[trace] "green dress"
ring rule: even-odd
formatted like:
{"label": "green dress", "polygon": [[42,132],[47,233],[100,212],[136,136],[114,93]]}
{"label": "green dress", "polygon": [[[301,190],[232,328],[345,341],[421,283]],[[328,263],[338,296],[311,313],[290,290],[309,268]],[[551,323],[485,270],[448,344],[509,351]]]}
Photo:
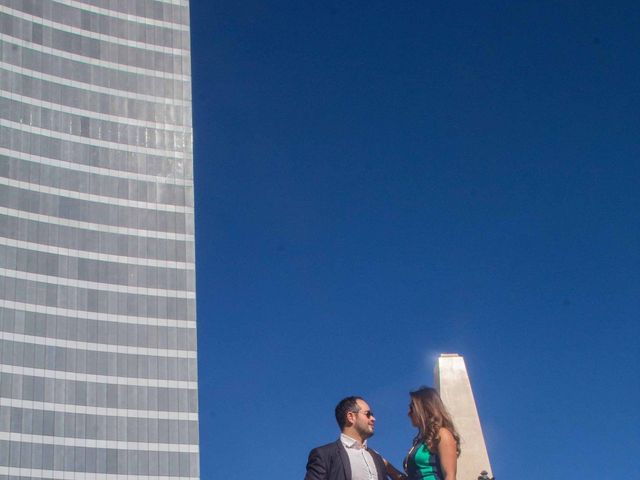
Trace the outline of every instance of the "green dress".
{"label": "green dress", "polygon": [[439,456],[429,451],[427,447],[424,443],[416,443],[412,448],[406,457],[404,466],[409,480],[441,480],[443,479]]}

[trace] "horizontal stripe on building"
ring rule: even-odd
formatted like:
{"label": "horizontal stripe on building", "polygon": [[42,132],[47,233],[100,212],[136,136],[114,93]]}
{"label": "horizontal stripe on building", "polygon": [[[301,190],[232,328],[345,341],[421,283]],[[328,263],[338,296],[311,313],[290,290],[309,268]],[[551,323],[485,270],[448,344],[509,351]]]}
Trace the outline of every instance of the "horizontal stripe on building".
{"label": "horizontal stripe on building", "polygon": [[193,187],[193,180],[189,179],[175,178],[170,174],[163,176],[151,175],[94,166],[82,164],[35,155],[28,153],[20,152],[6,148],[0,146],[0,155],[3,155],[20,160],[46,165],[53,167],[106,177],[138,181],[151,183],[182,186]]}
{"label": "horizontal stripe on building", "polygon": [[[193,209],[193,190],[191,186],[138,181],[136,180],[95,174],[66,169],[34,161],[17,159],[0,154],[0,180],[7,186],[33,194],[40,198],[45,198],[50,196],[59,197],[58,192],[63,192],[62,199],[56,198],[55,203],[59,205],[61,201],[69,205],[68,199],[80,200],[75,204],[90,207],[103,203],[110,207],[116,202],[98,200],[99,198],[118,199],[121,207],[148,209],[152,212],[142,212],[145,216],[149,213],[154,214],[167,211],[172,214],[193,212],[178,212],[168,207],[175,207],[183,210],[186,208]],[[4,202],[5,206],[19,207],[20,203],[13,199],[13,203],[5,197]],[[50,208],[43,213],[58,213]],[[75,193],[65,195],[66,191]],[[134,226],[143,228],[142,224]],[[152,208],[153,204],[160,208]],[[62,215],[64,210],[58,210]],[[137,209],[134,213],[140,213]]]}
{"label": "horizontal stripe on building", "polygon": [[124,315],[88,311],[76,309],[65,308],[19,302],[8,300],[0,300],[4,307],[19,311],[39,313],[78,318],[85,318],[98,321],[107,321],[117,323],[136,324],[163,327],[192,328],[196,329],[196,322],[191,320],[184,320]]}
{"label": "horizontal stripe on building", "polygon": [[169,419],[109,416],[71,412],[35,410],[19,406],[5,407],[0,403],[0,431],[34,435],[52,436],[102,441],[135,442],[155,444],[198,445],[198,422]]}
{"label": "horizontal stripe on building", "polygon": [[189,0],[155,0],[161,3],[163,3],[180,6],[187,7],[189,6]]}
{"label": "horizontal stripe on building", "polygon": [[88,375],[110,376],[141,380],[174,381],[197,382],[197,368],[195,358],[158,357],[156,356],[96,351],[88,349],[75,349],[49,345],[25,343],[4,339],[0,339],[3,352],[3,365]]}
{"label": "horizontal stripe on building", "polygon": [[[161,152],[166,151],[174,152],[174,146],[179,145],[182,151],[192,151],[192,132],[190,127],[183,128],[179,131],[163,131],[150,127],[123,124],[108,120],[97,119],[71,113],[64,108],[59,111],[53,111],[35,104],[31,104],[9,99],[0,94],[0,112],[4,121],[20,125],[28,125],[32,128],[36,128],[103,142],[110,142],[116,145],[126,145],[139,148],[153,148]],[[54,128],[50,119],[57,117]]]}
{"label": "horizontal stripe on building", "polygon": [[180,48],[170,47],[123,38],[111,35],[103,34],[61,23],[30,14],[4,5],[0,5],[0,11],[29,22],[65,32],[118,45],[136,48],[179,56],[185,56],[190,54],[189,50]]}
{"label": "horizontal stripe on building", "polygon": [[188,390],[197,390],[197,381],[186,381],[155,379],[142,379],[131,377],[89,374],[27,367],[0,364],[0,372],[9,374],[39,377],[60,380],[86,382],[127,386],[177,389]]}
{"label": "horizontal stripe on building", "polygon": [[0,302],[0,327],[3,331],[40,337],[72,341],[81,343],[117,344],[121,346],[138,347],[152,349],[167,349],[185,351],[195,351],[197,342],[196,337],[196,328],[192,325],[171,326],[141,323],[129,323],[70,316],[56,315],[52,313],[29,311],[11,308],[16,302],[6,300]]}
{"label": "horizontal stripe on building", "polygon": [[118,354],[141,355],[152,357],[171,358],[197,359],[196,351],[184,350],[155,348],[139,347],[114,344],[85,342],[21,334],[12,332],[0,331],[0,340],[5,340],[36,345],[48,346],[66,348],[78,350],[93,351]]}
{"label": "horizontal stripe on building", "polygon": [[5,398],[0,398],[0,407],[9,408],[22,408],[41,411],[102,416],[130,418],[187,421],[198,422],[198,413],[149,410],[142,410],[76,405],[48,402],[34,401],[21,399]]}
{"label": "horizontal stripe on building", "polygon": [[0,90],[0,96],[10,100],[36,107],[66,114],[71,114],[96,120],[113,122],[121,125],[148,128],[164,131],[176,132],[180,133],[191,134],[192,130],[191,126],[180,125],[165,123],[140,120],[117,115],[101,113],[42,100],[14,93],[4,90]]}
{"label": "horizontal stripe on building", "polygon": [[32,126],[23,123],[0,119],[0,127],[21,131],[69,142],[100,147],[108,149],[126,152],[147,154],[178,159],[191,159],[191,152],[183,146],[174,150],[168,150],[137,146],[133,145],[91,138]]}
{"label": "horizontal stripe on building", "polygon": [[112,262],[101,259],[90,259],[64,255],[60,252],[45,252],[0,244],[0,267],[25,273],[46,275],[52,277],[68,279],[81,282],[86,281],[98,281],[113,285],[135,286],[140,289],[156,289],[194,291],[195,278],[193,270],[171,268],[129,264],[125,262]]}
{"label": "horizontal stripe on building", "polygon": [[[10,475],[12,480],[86,480],[90,479],[109,480],[158,480],[158,475],[125,474],[109,473],[90,473],[78,471],[54,470],[47,470],[32,468],[24,468],[0,466],[0,475]],[[166,477],[167,479],[180,480],[200,480],[200,476],[189,477],[189,476],[180,475],[176,476]],[[15,478],[19,476],[22,478]]]}
{"label": "horizontal stripe on building", "polygon": [[105,440],[97,440],[60,436],[36,435],[11,432],[4,432],[0,431],[0,440],[16,442],[23,442],[33,444],[62,445],[70,447],[80,447],[106,449],[131,450],[138,450],[164,452],[195,453],[199,452],[199,445],[185,444],[155,443],[136,442]]}
{"label": "horizontal stripe on building", "polygon": [[0,268],[0,276],[62,286],[73,287],[87,289],[96,289],[102,291],[140,295],[181,299],[195,299],[195,291],[165,289],[141,287],[83,280],[78,280],[62,277],[41,274],[37,274],[4,268]]}
{"label": "horizontal stripe on building", "polygon": [[54,58],[62,58],[80,63],[104,68],[109,70],[129,73],[149,77],[186,82],[190,82],[192,77],[188,74],[180,74],[156,70],[154,70],[106,61],[61,50],[50,47],[46,47],[36,43],[16,38],[9,35],[0,33],[0,40],[9,44],[15,45],[21,48],[32,50]]}
{"label": "horizontal stripe on building", "polygon": [[157,26],[170,29],[182,31],[189,31],[189,25],[182,24],[149,18],[147,17],[140,16],[134,13],[126,13],[99,7],[73,0],[52,0],[52,1],[79,9],[84,11],[88,11],[101,14],[107,16],[133,22],[149,25]]}
{"label": "horizontal stripe on building", "polygon": [[169,261],[127,256],[107,254],[61,247],[37,243],[5,238],[0,236],[0,246],[8,246],[40,252],[72,257],[115,263],[148,267],[154,267],[185,270],[195,270],[195,263]]}
{"label": "horizontal stripe on building", "polygon": [[186,7],[190,6],[189,5],[189,0],[156,0],[157,2]]}
{"label": "horizontal stripe on building", "polygon": [[47,194],[68,198],[123,207],[137,208],[154,212],[184,213],[193,214],[194,210],[192,207],[140,201],[80,192],[42,185],[37,183],[26,182],[5,177],[0,176],[0,185],[26,190],[38,193]]}
{"label": "horizontal stripe on building", "polygon": [[83,91],[111,95],[115,98],[124,98],[150,102],[162,105],[171,106],[179,106],[183,107],[192,105],[190,100],[177,99],[173,97],[166,97],[158,95],[145,94],[133,92],[122,89],[111,88],[57,76],[48,73],[30,69],[0,61],[0,69],[18,74],[22,74],[36,79],[74,88],[77,88]]}
{"label": "horizontal stripe on building", "polygon": [[167,232],[164,231],[150,230],[101,224],[90,222],[69,219],[19,210],[7,207],[0,206],[0,214],[52,224],[110,233],[145,237],[170,240],[191,241],[195,240],[193,234]]}
{"label": "horizontal stripe on building", "polygon": [[182,240],[150,238],[145,236],[125,235],[118,233],[102,232],[49,223],[35,221],[31,219],[0,214],[0,236],[8,241],[35,242],[41,244],[46,244],[53,248],[59,248],[63,254],[65,250],[91,252],[97,255],[136,257],[140,259],[162,262],[173,262],[190,265],[194,263],[194,246],[193,242]]}
{"label": "horizontal stripe on building", "polygon": [[24,375],[0,372],[0,397],[21,400],[54,402],[80,406],[142,410],[154,410],[170,412],[187,412],[194,413],[198,412],[198,389],[185,389],[114,384],[94,381],[82,381],[59,379],[49,377]]}

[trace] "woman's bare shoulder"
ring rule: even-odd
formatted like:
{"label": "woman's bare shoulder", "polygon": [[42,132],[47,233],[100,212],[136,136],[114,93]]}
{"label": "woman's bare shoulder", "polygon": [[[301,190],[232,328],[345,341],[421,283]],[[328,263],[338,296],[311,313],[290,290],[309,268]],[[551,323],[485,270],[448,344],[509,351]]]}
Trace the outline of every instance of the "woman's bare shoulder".
{"label": "woman's bare shoulder", "polygon": [[446,428],[442,426],[439,430],[438,434],[441,442],[454,442],[455,444],[455,439],[452,433]]}

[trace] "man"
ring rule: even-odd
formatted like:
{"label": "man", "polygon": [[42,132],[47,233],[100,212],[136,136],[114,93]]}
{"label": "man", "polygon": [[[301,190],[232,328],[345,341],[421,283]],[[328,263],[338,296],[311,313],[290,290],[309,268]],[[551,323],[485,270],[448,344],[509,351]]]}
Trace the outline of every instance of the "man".
{"label": "man", "polygon": [[335,416],[341,431],[340,437],[337,441],[314,449],[310,452],[306,470],[305,480],[386,480],[387,476],[383,458],[376,452],[367,448],[367,439],[374,434],[375,418],[369,406],[361,397],[351,396],[340,401],[335,409]]}

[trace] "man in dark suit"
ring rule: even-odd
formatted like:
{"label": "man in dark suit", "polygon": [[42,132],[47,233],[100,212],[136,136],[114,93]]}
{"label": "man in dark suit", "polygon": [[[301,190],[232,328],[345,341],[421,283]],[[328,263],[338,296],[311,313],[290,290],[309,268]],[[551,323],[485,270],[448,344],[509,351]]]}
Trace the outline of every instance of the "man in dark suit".
{"label": "man in dark suit", "polygon": [[381,456],[376,452],[367,448],[367,439],[374,434],[375,418],[369,406],[361,397],[351,396],[340,401],[335,409],[335,416],[341,431],[340,438],[336,441],[320,447],[315,448],[310,452],[306,470],[305,480],[386,480],[387,476],[384,462]]}

